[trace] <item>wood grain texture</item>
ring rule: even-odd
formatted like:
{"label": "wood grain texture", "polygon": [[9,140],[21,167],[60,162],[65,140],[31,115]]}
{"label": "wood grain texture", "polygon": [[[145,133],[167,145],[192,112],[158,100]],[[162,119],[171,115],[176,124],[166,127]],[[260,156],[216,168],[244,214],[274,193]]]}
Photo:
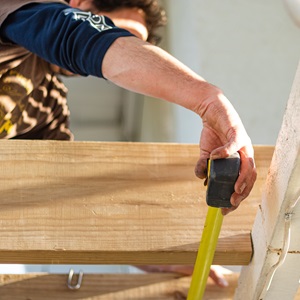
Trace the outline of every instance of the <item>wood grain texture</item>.
{"label": "wood grain texture", "polygon": [[[152,273],[154,274],[84,274],[82,285],[79,290],[74,291],[67,289],[67,275],[45,274],[7,275],[0,275],[0,290],[1,300],[25,300],[29,299],[34,300],[51,300],[55,299],[60,300],[121,300],[159,300],[175,300],[186,299],[191,279],[190,277],[180,277],[174,274]],[[203,300],[232,300],[236,288],[239,275],[238,273],[233,273],[224,275],[229,284],[228,288],[221,288],[216,286],[210,278],[208,280]],[[300,290],[299,290],[294,300],[300,300]]]}
{"label": "wood grain texture", "polygon": [[[199,150],[197,145],[126,143],[35,141],[11,141],[0,141],[1,154],[0,159],[0,263],[87,264],[193,264],[196,256],[207,210],[203,182],[194,176],[194,166],[197,162]],[[225,218],[215,255],[214,264],[222,264],[239,265],[248,264],[252,255],[250,232],[258,206],[274,147],[255,147],[258,172],[258,179],[250,197],[243,203],[239,209]]]}
{"label": "wood grain texture", "polygon": [[[270,300],[293,299],[299,287],[300,269],[300,241],[299,237],[300,225],[300,187],[299,183],[300,171],[300,64],[299,64],[278,137],[268,175],[266,178],[266,188],[263,194],[261,208],[258,212],[252,231],[254,250],[254,256],[250,265],[242,270],[239,287],[236,294],[236,299],[255,300],[259,299]],[[288,234],[290,228],[290,239],[288,239]]]}
{"label": "wood grain texture", "polygon": [[[67,280],[67,275],[44,274],[18,275],[4,275],[0,276],[0,292],[2,300],[24,300],[28,299],[37,300],[41,299],[45,300],[62,299],[66,300],[70,299],[93,300],[117,300],[160,299],[165,300],[186,299],[191,277],[182,277],[172,274],[153,273],[155,274],[107,274],[103,275],[95,274],[84,274],[82,285],[79,290],[73,291],[68,289],[66,284]],[[238,274],[224,275],[229,283],[229,287],[225,289],[217,287],[210,278],[208,281],[207,288],[203,300],[211,300],[216,299],[221,300],[228,300],[232,298],[237,282]]]}

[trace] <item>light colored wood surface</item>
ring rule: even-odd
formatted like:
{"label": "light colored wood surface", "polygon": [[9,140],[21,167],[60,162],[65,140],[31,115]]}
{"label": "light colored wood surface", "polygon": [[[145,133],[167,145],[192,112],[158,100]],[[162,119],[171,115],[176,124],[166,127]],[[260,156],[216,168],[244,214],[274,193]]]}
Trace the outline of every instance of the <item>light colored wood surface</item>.
{"label": "light colored wood surface", "polygon": [[[83,283],[79,290],[74,291],[67,288],[67,275],[40,275],[36,274],[28,275],[4,275],[0,276],[0,292],[2,300],[23,300],[27,299],[38,300],[38,299],[49,300],[57,299],[58,300],[78,299],[85,300],[108,300],[161,299],[165,300],[178,299],[186,299],[190,283],[190,277],[182,277],[171,274],[157,274],[120,274],[116,275],[112,274],[101,275],[95,274],[85,274],[83,278]],[[238,274],[225,275],[229,283],[229,287],[224,289],[216,286],[211,279],[208,280],[207,289],[203,300],[211,300],[216,299],[221,300],[227,300],[232,299],[233,293],[237,283]]]}
{"label": "light colored wood surface", "polygon": [[[0,141],[0,191],[0,263],[84,264],[175,264],[194,263],[207,210],[203,182],[194,176],[194,166],[197,162],[199,150],[197,145],[126,143],[34,141],[11,141]],[[252,255],[250,232],[258,206],[274,147],[255,147],[258,172],[258,179],[250,197],[241,206],[238,210],[227,216],[224,221],[213,264],[223,264],[238,265],[248,264]]]}
{"label": "light colored wood surface", "polygon": [[254,256],[250,265],[243,269],[240,280],[239,287],[237,291],[236,299],[253,300],[261,299],[270,300],[293,299],[299,287],[300,269],[300,241],[299,237],[300,225],[300,187],[299,183],[300,171],[300,65],[299,65],[287,106],[268,175],[266,179],[266,188],[262,198],[262,204],[255,221],[253,231]]}
{"label": "light colored wood surface", "polygon": [[[190,284],[191,277],[181,277],[171,274],[154,273],[154,274],[91,274],[84,274],[82,285],[79,290],[74,291],[67,289],[67,275],[46,274],[6,275],[0,275],[0,290],[1,300],[25,300],[29,299],[34,300],[77,300],[140,300],[151,300],[149,299],[161,300],[186,299],[187,294]],[[229,284],[228,288],[221,288],[215,285],[209,277],[205,293],[203,300],[232,300],[236,288],[239,275],[238,273],[233,273],[224,275]],[[294,300],[300,300],[300,292],[299,290]]]}

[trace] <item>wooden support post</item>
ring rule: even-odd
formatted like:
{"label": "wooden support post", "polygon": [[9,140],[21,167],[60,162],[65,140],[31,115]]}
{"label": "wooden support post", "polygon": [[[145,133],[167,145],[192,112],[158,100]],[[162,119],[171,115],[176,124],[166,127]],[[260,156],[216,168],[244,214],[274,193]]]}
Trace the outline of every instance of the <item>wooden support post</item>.
{"label": "wooden support post", "polygon": [[[293,299],[299,286],[300,270],[300,240],[299,236],[300,228],[300,200],[296,203],[300,196],[300,80],[300,66],[298,69],[286,110],[281,130],[278,138],[266,183],[265,191],[262,200],[262,204],[256,218],[252,233],[254,248],[254,256],[252,262],[248,267],[244,267],[241,275],[238,289],[236,293],[235,299],[252,300],[262,299],[269,300]],[[272,279],[271,276],[277,264],[280,264]],[[288,230],[290,226],[290,245],[288,245]],[[284,257],[285,252],[285,248],[288,248],[286,257]],[[268,292],[265,289],[270,285]]]}
{"label": "wooden support post", "polygon": [[[205,199],[206,189],[203,184],[194,174],[194,166],[197,161],[199,153],[198,145],[123,143],[111,143],[1,140],[0,145],[0,263],[51,264],[193,264],[196,256],[207,210]],[[252,251],[250,232],[261,196],[261,185],[265,180],[274,147],[256,147],[257,166],[259,170],[259,177],[249,199],[243,203],[241,208],[225,218],[214,258],[214,264],[244,265],[250,262]]]}

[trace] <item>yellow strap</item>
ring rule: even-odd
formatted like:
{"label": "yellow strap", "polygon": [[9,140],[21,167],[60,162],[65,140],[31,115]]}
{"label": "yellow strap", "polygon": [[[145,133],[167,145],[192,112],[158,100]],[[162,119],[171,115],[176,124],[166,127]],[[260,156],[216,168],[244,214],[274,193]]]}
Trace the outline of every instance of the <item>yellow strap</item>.
{"label": "yellow strap", "polygon": [[223,220],[223,216],[220,208],[209,207],[199,248],[196,260],[192,277],[191,285],[189,291],[187,300],[201,300],[204,294],[205,289],[210,270],[211,265],[213,260],[216,247]]}

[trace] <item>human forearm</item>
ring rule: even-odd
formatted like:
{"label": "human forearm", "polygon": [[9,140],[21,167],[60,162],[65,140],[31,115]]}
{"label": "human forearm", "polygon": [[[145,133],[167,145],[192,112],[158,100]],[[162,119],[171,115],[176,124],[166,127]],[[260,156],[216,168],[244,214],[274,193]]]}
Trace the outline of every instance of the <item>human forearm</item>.
{"label": "human forearm", "polygon": [[133,37],[119,38],[108,50],[104,57],[102,69],[105,78],[123,87],[133,91],[159,98],[181,105],[198,113],[199,105],[200,101],[213,92],[218,92],[217,88],[209,84],[202,78],[196,74],[183,64],[163,50]]}
{"label": "human forearm", "polygon": [[235,186],[235,192],[230,200],[234,208],[227,210],[223,210],[223,214],[233,210],[247,197],[251,190],[256,178],[253,149],[252,145],[240,118],[236,111],[220,89],[209,83],[167,53],[160,49],[134,38],[125,38],[117,39],[108,50],[103,60],[102,71],[105,77],[118,85],[136,92],[153,96],[178,104],[197,113],[202,118],[203,127],[200,144],[200,157],[196,169],[196,175],[205,179],[207,158],[215,159],[226,157],[239,150],[242,163],[239,177]]}
{"label": "human forearm", "polygon": [[241,125],[241,120],[231,104],[219,88],[207,82],[200,76],[165,51],[159,48],[132,37],[126,37],[117,39],[108,50],[104,57],[102,68],[104,77],[118,85],[136,92],[148,95],[175,103],[195,112],[202,118],[204,122],[215,122],[218,130],[221,132],[223,127],[229,127]]}

